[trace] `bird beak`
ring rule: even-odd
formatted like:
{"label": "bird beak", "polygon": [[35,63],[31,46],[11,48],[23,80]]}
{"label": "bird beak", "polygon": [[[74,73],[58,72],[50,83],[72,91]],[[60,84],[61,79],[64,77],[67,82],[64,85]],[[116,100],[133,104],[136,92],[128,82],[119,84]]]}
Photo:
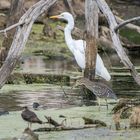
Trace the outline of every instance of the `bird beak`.
{"label": "bird beak", "polygon": [[55,15],[57,16],[52,16],[48,18],[52,19],[59,19],[59,15]]}

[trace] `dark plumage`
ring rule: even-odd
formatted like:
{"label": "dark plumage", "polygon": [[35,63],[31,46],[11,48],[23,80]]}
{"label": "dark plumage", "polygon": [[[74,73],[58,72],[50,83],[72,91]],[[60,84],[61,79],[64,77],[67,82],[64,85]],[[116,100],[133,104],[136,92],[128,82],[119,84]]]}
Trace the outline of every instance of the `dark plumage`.
{"label": "dark plumage", "polygon": [[24,120],[28,122],[31,128],[31,124],[33,123],[37,123],[42,124],[43,123],[37,116],[34,112],[29,110],[28,107],[24,107],[24,109],[21,114],[21,116],[23,119]]}
{"label": "dark plumage", "polygon": [[37,110],[40,105],[38,102],[34,102],[33,105],[32,105],[35,110]]}

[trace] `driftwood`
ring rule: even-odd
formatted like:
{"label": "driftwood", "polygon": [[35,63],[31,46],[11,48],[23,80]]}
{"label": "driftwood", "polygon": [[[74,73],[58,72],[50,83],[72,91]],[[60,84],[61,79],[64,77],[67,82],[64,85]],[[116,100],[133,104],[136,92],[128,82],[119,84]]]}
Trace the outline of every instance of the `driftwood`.
{"label": "driftwood", "polygon": [[44,117],[48,120],[47,124],[48,123],[54,126],[55,127],[63,126],[57,122],[53,119],[50,117],[46,116]]}
{"label": "driftwood", "polygon": [[108,125],[104,122],[99,120],[94,120],[86,117],[82,117],[83,121],[84,119],[84,123],[85,125],[94,124],[94,125],[97,124],[95,125],[102,127],[100,126],[106,127]]}
{"label": "driftwood", "polygon": [[34,22],[37,18],[40,15],[47,10],[51,6],[57,1],[55,0],[42,0],[40,1],[34,5],[22,16],[17,24],[11,26],[4,30],[0,31],[0,32],[4,32],[4,33],[9,30],[14,28],[17,27],[17,28],[12,44],[8,53],[8,55],[5,61],[0,70],[0,88],[4,85],[7,79],[16,65],[16,64],[20,57],[21,53],[24,48],[31,30],[32,26]]}
{"label": "driftwood", "polygon": [[130,70],[131,74],[139,86],[140,84],[140,75],[139,77],[138,73],[135,68],[131,61],[130,61],[123,48],[121,44],[121,42],[118,35],[115,31],[114,29],[118,26],[118,25],[114,16],[110,9],[105,1],[106,0],[96,0],[97,3],[100,9],[103,13],[108,21],[110,28],[110,33],[112,38],[113,44],[114,42],[115,49],[123,64]]}
{"label": "driftwood", "polygon": [[98,126],[96,125],[92,124],[94,125],[86,125],[82,127],[67,127],[63,126],[59,127],[52,127],[54,128],[47,127],[35,129],[34,132],[38,132],[51,131],[64,131],[77,130],[86,129],[91,128],[95,128]]}

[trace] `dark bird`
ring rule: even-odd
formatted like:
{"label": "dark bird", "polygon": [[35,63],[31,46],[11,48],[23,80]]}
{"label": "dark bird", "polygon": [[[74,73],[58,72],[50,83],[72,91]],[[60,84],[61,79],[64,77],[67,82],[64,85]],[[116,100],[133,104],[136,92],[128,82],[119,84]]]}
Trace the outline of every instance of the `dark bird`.
{"label": "dark bird", "polygon": [[33,102],[33,105],[32,105],[35,110],[37,110],[40,105],[38,102]]}
{"label": "dark bird", "polygon": [[86,117],[82,117],[82,118],[84,121],[85,125],[92,124],[96,124],[97,126],[101,126],[106,127],[108,125],[104,122],[99,120],[94,120]]}
{"label": "dark bird", "polygon": [[[97,98],[99,102],[98,101],[99,105],[99,109],[100,107],[100,98],[104,98],[106,101],[107,104],[107,99],[114,99],[116,100],[117,98],[115,94],[112,89],[105,84],[100,82],[94,81],[90,81],[89,79],[85,78],[80,78],[82,79],[78,79],[76,82],[75,86],[84,86],[92,92],[94,93]],[[107,110],[108,108],[108,103],[107,105]]]}
{"label": "dark bird", "polygon": [[42,124],[43,123],[37,116],[34,112],[29,110],[28,107],[25,106],[23,112],[22,110],[21,116],[23,119],[24,120],[28,122],[28,127],[31,128],[32,123],[37,123]]}

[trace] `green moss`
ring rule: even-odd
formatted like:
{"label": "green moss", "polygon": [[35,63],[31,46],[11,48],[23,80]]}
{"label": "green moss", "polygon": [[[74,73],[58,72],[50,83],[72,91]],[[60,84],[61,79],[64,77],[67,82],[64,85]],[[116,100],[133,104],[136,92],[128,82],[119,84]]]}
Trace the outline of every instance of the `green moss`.
{"label": "green moss", "polygon": [[120,30],[120,34],[125,37],[130,41],[136,44],[140,44],[140,34],[138,33],[134,30],[126,28],[124,28]]}
{"label": "green moss", "polygon": [[9,78],[7,82],[7,84],[19,84],[24,83],[28,84],[39,83],[43,83],[56,84],[60,84],[60,82],[63,82],[64,85],[69,85],[70,83],[70,77],[66,75],[57,75],[53,74],[55,75],[49,74],[38,74],[22,73],[24,74],[20,73],[15,73],[13,74],[9,77]]}

